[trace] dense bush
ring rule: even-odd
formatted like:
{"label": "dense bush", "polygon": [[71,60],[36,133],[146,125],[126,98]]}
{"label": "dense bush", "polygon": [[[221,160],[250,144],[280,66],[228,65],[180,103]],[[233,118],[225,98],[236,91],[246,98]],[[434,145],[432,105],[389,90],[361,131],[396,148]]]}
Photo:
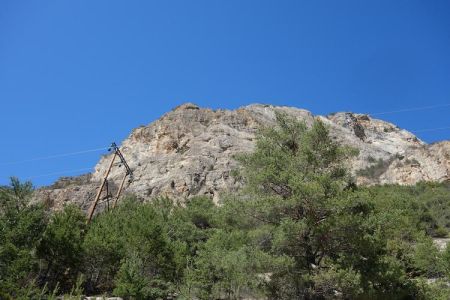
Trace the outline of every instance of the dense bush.
{"label": "dense bush", "polygon": [[32,188],[31,183],[20,183],[16,178],[12,178],[10,187],[0,187],[0,294],[2,299],[13,299],[20,298],[25,299],[38,292],[37,283],[40,272],[39,261],[35,250],[46,227],[47,219],[42,205],[28,205],[31,196]]}
{"label": "dense bush", "polygon": [[82,245],[86,220],[84,215],[77,207],[69,205],[62,211],[53,215],[41,237],[40,241],[37,247],[37,254],[41,261],[41,267],[44,271],[41,275],[41,281],[46,283],[48,288],[53,290],[57,287],[62,291],[69,291],[75,284],[79,275],[82,270],[82,264],[84,256]]}
{"label": "dense bush", "polygon": [[170,294],[173,287],[176,267],[174,259],[174,252],[161,218],[156,212],[152,205],[141,205],[133,199],[129,199],[117,209],[109,213],[104,214],[96,218],[86,235],[84,244],[88,274],[88,279],[94,291],[101,291],[114,289],[115,294],[122,296],[131,296],[139,298],[155,298]]}
{"label": "dense bush", "polygon": [[49,212],[41,205],[30,203],[32,185],[13,179],[10,186],[0,188],[0,299],[52,299],[63,294],[80,298],[80,294],[115,295],[130,299],[231,299],[254,298],[285,299],[450,299],[450,248],[439,252],[431,238],[446,236],[450,226],[450,188],[448,184],[422,183],[409,187],[394,185],[367,187],[356,187],[344,164],[355,152],[332,141],[324,124],[318,121],[310,128],[284,115],[277,115],[279,127],[263,130],[259,136],[254,153],[236,157],[242,164],[236,173],[246,184],[240,192],[228,196],[217,206],[206,196],[189,199],[180,204],[167,198],[159,198],[143,203],[132,197],[123,200],[116,209],[98,214],[90,225],[86,225],[84,214],[75,206],[67,206],[61,211]]}

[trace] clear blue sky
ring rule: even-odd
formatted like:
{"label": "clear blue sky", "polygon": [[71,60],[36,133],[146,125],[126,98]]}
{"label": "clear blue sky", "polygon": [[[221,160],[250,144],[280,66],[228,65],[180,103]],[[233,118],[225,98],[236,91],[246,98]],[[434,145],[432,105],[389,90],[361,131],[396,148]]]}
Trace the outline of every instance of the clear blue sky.
{"label": "clear blue sky", "polygon": [[[256,102],[305,108],[317,114],[325,114],[336,111],[379,112],[432,105],[450,104],[450,1],[379,0],[369,1],[274,1],[183,1],[32,1],[2,0],[0,4],[0,128],[1,136],[0,159],[0,184],[5,184],[9,175],[32,179],[36,185],[50,184],[59,176],[33,177],[42,174],[94,167],[102,152],[17,164],[4,164],[45,156],[107,146],[112,141],[120,142],[138,125],[147,124],[175,106],[188,101],[210,108],[234,108]],[[391,114],[381,117],[409,130],[450,126],[450,106],[437,109]],[[428,142],[450,138],[450,129],[419,133],[419,137]],[[84,173],[80,171],[64,173],[70,175]]]}

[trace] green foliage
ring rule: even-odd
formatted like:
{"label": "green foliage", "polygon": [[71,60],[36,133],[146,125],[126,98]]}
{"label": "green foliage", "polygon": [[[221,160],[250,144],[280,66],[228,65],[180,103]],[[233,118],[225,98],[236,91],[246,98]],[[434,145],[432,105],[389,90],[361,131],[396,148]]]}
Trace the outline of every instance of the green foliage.
{"label": "green foliage", "polygon": [[275,264],[282,264],[286,262],[281,259],[276,262],[267,254],[255,247],[247,244],[249,237],[245,232],[239,231],[234,231],[228,232],[220,229],[215,231],[208,241],[201,247],[194,261],[193,270],[188,275],[186,280],[191,289],[191,293],[188,298],[192,298],[192,291],[202,299],[218,298],[225,297],[228,299],[239,299],[244,296],[250,294],[264,284],[265,279],[264,274],[267,270],[275,269]]}
{"label": "green foliage", "polygon": [[35,282],[39,274],[39,262],[33,250],[37,245],[46,225],[46,217],[42,205],[32,205],[29,203],[32,191],[32,186],[30,182],[22,183],[15,178],[11,178],[11,185],[9,186],[0,188],[0,284],[1,298],[7,299],[8,297],[16,299],[25,298],[30,294],[36,292],[37,288]]}
{"label": "green foliage", "polygon": [[448,235],[448,229],[443,227],[437,227],[434,231],[434,232],[433,236],[440,238],[446,238]]}
{"label": "green foliage", "polygon": [[[293,260],[293,265],[272,274],[272,280],[268,284],[271,292],[275,298],[295,298],[323,296],[333,290],[352,290],[349,282],[359,281],[364,274],[358,261],[354,261],[371,254],[367,249],[372,246],[371,241],[363,238],[368,230],[375,230],[371,224],[366,224],[367,216],[373,211],[373,206],[364,204],[347,195],[346,188],[352,184],[344,163],[355,151],[340,146],[329,137],[327,127],[320,121],[314,121],[311,129],[285,115],[277,115],[278,127],[265,130],[258,139],[254,153],[241,156],[240,160],[243,166],[242,176],[248,184],[241,201],[241,212],[252,212],[253,217],[259,221],[258,227],[263,224],[270,227],[270,234],[266,234],[265,253],[270,254],[275,258],[285,256]],[[331,273],[329,263],[348,271],[346,276],[339,272]],[[326,288],[322,281],[332,276],[336,277],[334,285]],[[368,256],[368,260],[377,260]]]}
{"label": "green foliage", "polygon": [[80,274],[77,279],[74,286],[72,288],[70,292],[67,296],[69,299],[72,298],[79,299],[82,297],[84,289],[83,290],[83,286],[85,281],[85,276],[82,274]]}
{"label": "green foliage", "polygon": [[[246,181],[247,185],[241,196],[234,199],[235,214],[254,219],[241,225],[251,231],[258,231],[257,240],[261,241],[259,249],[275,258],[285,256],[293,260],[293,265],[272,273],[271,279],[267,284],[267,290],[272,298],[329,298],[338,295],[343,298],[366,297],[381,297],[387,295],[417,296],[420,291],[416,277],[442,276],[440,254],[429,239],[424,239],[424,232],[435,236],[437,229],[445,227],[444,221],[448,209],[438,209],[439,204],[449,200],[448,190],[443,191],[441,186],[421,185],[409,189],[395,186],[384,186],[361,189],[350,188],[352,184],[345,168],[345,160],[354,152],[350,149],[339,146],[329,137],[326,127],[319,121],[315,122],[310,129],[286,116],[278,115],[279,127],[265,130],[259,137],[254,153],[239,157],[243,167],[239,175]],[[390,162],[377,162],[369,173],[373,176]],[[265,233],[260,232],[265,227]]]}
{"label": "green foliage", "polygon": [[147,271],[145,266],[146,264],[145,260],[140,258],[141,254],[134,253],[129,255],[122,261],[121,266],[116,276],[116,287],[113,293],[128,299],[162,299],[167,297],[171,288],[170,282],[166,281],[159,277]]}
{"label": "green foliage", "polygon": [[447,247],[443,253],[442,256],[442,268],[445,274],[449,279],[450,277],[450,247]]}
{"label": "green foliage", "polygon": [[388,169],[394,158],[386,160],[384,160],[380,158],[376,161],[373,157],[369,157],[368,161],[373,164],[363,169],[357,170],[356,175],[369,178],[374,179],[378,178],[381,175]]}
{"label": "green foliage", "polygon": [[[134,297],[140,297],[148,294],[151,289],[151,294],[168,294],[175,276],[176,265],[174,259],[174,253],[163,225],[162,218],[150,204],[140,204],[133,199],[128,199],[114,211],[100,215],[94,221],[88,231],[84,241],[84,247],[86,254],[86,272],[95,276],[88,277],[89,284],[91,291],[110,291],[116,286],[115,292],[121,296]],[[141,287],[143,278],[146,280],[146,285]]]}
{"label": "green foliage", "polygon": [[[63,294],[65,299],[80,299],[83,294],[120,296],[126,299],[232,299],[255,298],[280,299],[450,299],[450,248],[440,252],[431,238],[446,236],[450,227],[450,188],[449,184],[423,183],[412,186],[391,185],[367,187],[358,187],[353,183],[346,167],[346,160],[357,152],[337,144],[329,135],[327,127],[319,120],[308,126],[285,115],[277,114],[278,126],[260,131],[254,153],[237,156],[242,167],[234,173],[246,184],[240,192],[228,195],[218,206],[208,197],[195,197],[178,203],[164,197],[142,203],[132,196],[125,199],[115,210],[99,213],[90,225],[85,225],[85,216],[77,207],[69,206],[58,212],[46,212],[43,206],[29,203],[33,185],[12,179],[11,186],[0,188],[0,299],[55,299]],[[372,158],[373,168],[365,175],[373,176],[387,165]]]}
{"label": "green foliage", "polygon": [[428,278],[437,278],[442,276],[444,271],[443,268],[443,263],[441,254],[434,244],[430,238],[423,238],[425,239],[416,244],[414,248],[413,259],[413,263],[415,268],[424,275]]}
{"label": "green foliage", "polygon": [[440,237],[445,236],[450,227],[450,210],[448,209],[450,205],[450,189],[448,184],[424,183],[420,183],[415,186],[403,186],[393,185],[377,186],[363,189],[373,201],[377,207],[377,211],[381,213],[386,212],[397,214],[399,218],[402,218],[411,222],[409,231],[419,228],[426,231],[427,234],[436,237]]}
{"label": "green foliage", "polygon": [[81,266],[82,259],[84,255],[82,248],[84,229],[85,231],[85,217],[81,210],[73,205],[64,207],[63,211],[55,213],[52,217],[47,227],[42,236],[40,243],[37,248],[37,254],[45,264],[44,279],[50,289],[54,289],[58,284],[62,292],[69,291],[76,282]]}
{"label": "green foliage", "polygon": [[15,212],[19,212],[25,208],[29,203],[29,202],[33,189],[32,183],[28,181],[28,182],[21,183],[19,179],[15,177],[10,177],[10,186],[0,188],[0,204],[2,208],[2,214],[6,214]]}
{"label": "green foliage", "polygon": [[342,267],[330,265],[328,269],[323,272],[321,272],[314,274],[312,280],[315,284],[314,289],[315,289],[315,293],[321,297],[328,299],[338,296],[348,295],[352,295],[353,297],[361,295],[363,291],[360,273],[356,272],[351,269],[343,269]]}

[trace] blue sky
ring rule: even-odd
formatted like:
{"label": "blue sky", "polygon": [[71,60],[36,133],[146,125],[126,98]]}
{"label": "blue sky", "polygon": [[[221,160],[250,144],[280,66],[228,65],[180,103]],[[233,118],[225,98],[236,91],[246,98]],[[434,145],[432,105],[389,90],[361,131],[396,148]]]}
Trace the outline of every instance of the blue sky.
{"label": "blue sky", "polygon": [[[93,167],[103,152],[99,151],[32,162],[10,163],[51,155],[104,147],[112,141],[120,142],[138,125],[147,124],[177,105],[188,101],[210,108],[234,108],[256,102],[301,107],[320,115],[338,111],[368,112],[372,113],[427,106],[443,105],[434,109],[388,114],[381,117],[411,131],[450,126],[450,81],[450,1],[379,1],[261,1],[99,1],[26,1],[0,1],[0,128],[1,136],[0,159],[0,184],[6,184],[10,175],[32,179],[36,185],[50,184],[60,175],[40,176],[45,174],[61,172],[65,175],[80,174]],[[418,133],[419,137],[428,142],[450,138],[450,129]]]}

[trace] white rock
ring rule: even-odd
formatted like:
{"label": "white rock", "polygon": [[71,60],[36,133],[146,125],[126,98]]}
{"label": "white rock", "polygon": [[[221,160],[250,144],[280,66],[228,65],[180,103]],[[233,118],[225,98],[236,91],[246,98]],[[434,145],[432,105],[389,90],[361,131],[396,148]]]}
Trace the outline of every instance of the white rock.
{"label": "white rock", "polygon": [[[217,201],[221,193],[238,189],[241,185],[230,173],[237,165],[233,155],[254,150],[256,131],[263,126],[271,126],[275,124],[275,111],[284,112],[308,124],[312,123],[315,117],[308,111],[296,108],[265,105],[251,105],[234,110],[220,110],[202,109],[193,104],[187,103],[176,108],[149,125],[137,128],[121,143],[121,150],[128,163],[133,170],[135,179],[132,183],[126,185],[125,191],[146,199],[157,196],[169,196],[175,198],[186,198],[198,195],[205,195]],[[359,149],[360,153],[351,163],[351,169],[357,174],[356,170],[378,165],[375,176],[357,176],[357,183],[362,184],[395,183],[408,185],[423,181],[444,181],[450,179],[450,142],[446,141],[429,145],[420,140],[411,133],[385,121],[374,119],[367,115],[347,113],[338,113],[327,116],[317,117],[329,126],[331,134],[336,140]],[[58,182],[55,186],[42,189],[37,192],[37,198],[46,199],[57,209],[67,202],[75,202],[86,210],[94,196],[97,186],[110,162],[111,154],[101,158],[95,168],[95,172],[81,180],[77,177]],[[117,160],[110,174],[110,187],[114,193],[123,175],[124,169]]]}

